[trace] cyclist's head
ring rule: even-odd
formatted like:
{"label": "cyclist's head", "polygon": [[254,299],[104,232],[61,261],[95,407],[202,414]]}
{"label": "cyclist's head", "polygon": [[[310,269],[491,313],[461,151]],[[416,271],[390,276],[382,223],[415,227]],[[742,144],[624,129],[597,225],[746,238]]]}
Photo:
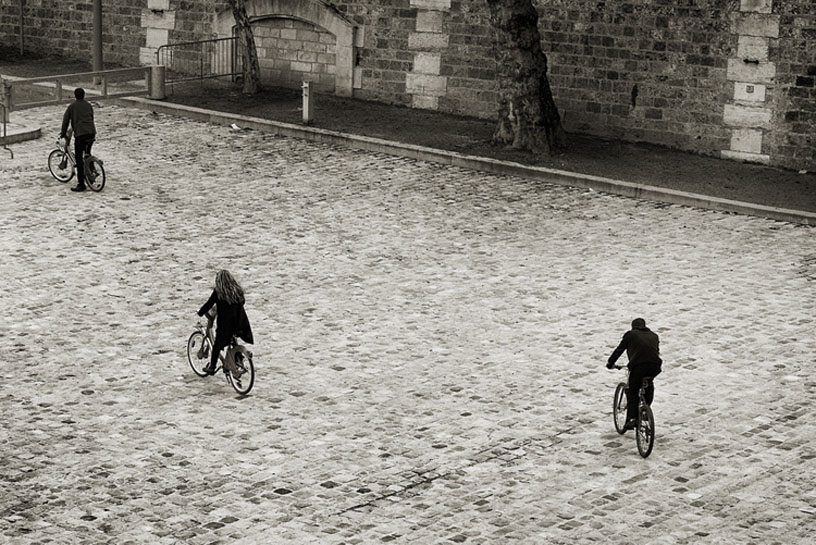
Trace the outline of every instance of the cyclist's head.
{"label": "cyclist's head", "polygon": [[236,304],[244,304],[244,293],[242,288],[228,270],[221,270],[216,274],[215,285],[215,290],[218,298],[229,303]]}
{"label": "cyclist's head", "polygon": [[642,318],[637,318],[633,320],[631,325],[633,329],[645,329],[646,327],[646,323],[644,319]]}
{"label": "cyclist's head", "polygon": [[74,92],[75,98],[80,100],[84,99],[85,93],[84,89],[80,87],[79,87],[74,90]]}

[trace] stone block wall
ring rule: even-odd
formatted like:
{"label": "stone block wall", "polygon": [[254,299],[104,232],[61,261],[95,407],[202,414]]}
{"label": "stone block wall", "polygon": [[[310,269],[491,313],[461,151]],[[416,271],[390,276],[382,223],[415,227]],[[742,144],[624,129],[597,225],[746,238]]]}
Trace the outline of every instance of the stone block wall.
{"label": "stone block wall", "polygon": [[[812,0],[533,0],[539,11],[543,50],[548,55],[550,84],[567,130],[659,144],[700,153],[816,171],[813,140],[816,128],[816,11]],[[485,0],[249,0],[267,82],[293,86],[301,79],[313,79],[329,90],[333,76],[339,89],[358,98],[485,118],[495,117],[496,82],[491,29]],[[229,7],[225,0],[105,0],[105,60],[128,64],[152,62],[156,47],[165,43],[206,39],[229,32]],[[29,45],[41,50],[58,50],[80,57],[89,58],[91,0],[27,0]],[[16,33],[16,11],[2,0],[0,37],[10,42]],[[343,35],[333,52],[325,25],[333,12],[343,20],[333,30]],[[294,19],[268,18],[268,11],[299,13]],[[324,28],[302,15],[314,12],[319,5]],[[286,30],[291,37],[273,35]],[[342,25],[354,26],[352,35]]]}
{"label": "stone block wall", "polygon": [[320,28],[301,21],[280,18],[262,20],[252,25],[258,53],[262,83],[288,87],[300,87],[303,81],[310,81],[314,83],[314,89],[323,92],[335,92],[335,36]]}
{"label": "stone block wall", "polygon": [[737,37],[731,34],[729,18],[732,2],[721,0],[637,0],[622,2],[601,2],[554,0],[541,3],[543,43],[550,61],[550,81],[556,101],[563,114],[565,127],[569,130],[655,143],[706,153],[714,153],[727,148],[731,132],[723,125],[723,105],[731,95],[726,77],[729,56],[737,44]]}
{"label": "stone block wall", "polygon": [[[24,42],[27,50],[44,53],[62,52],[65,56],[90,61],[92,56],[92,39],[93,23],[92,0],[24,0]],[[138,64],[139,51],[138,45],[144,42],[145,32],[141,25],[142,13],[148,0],[103,0],[103,58],[105,62],[132,66]],[[19,0],[0,0],[0,39],[6,44],[18,44],[19,34]]]}
{"label": "stone block wall", "polygon": [[812,0],[773,0],[774,13],[779,16],[779,38],[772,41],[769,54],[776,64],[776,74],[773,88],[769,91],[772,98],[771,128],[768,132],[767,151],[773,164],[816,171],[816,3]]}

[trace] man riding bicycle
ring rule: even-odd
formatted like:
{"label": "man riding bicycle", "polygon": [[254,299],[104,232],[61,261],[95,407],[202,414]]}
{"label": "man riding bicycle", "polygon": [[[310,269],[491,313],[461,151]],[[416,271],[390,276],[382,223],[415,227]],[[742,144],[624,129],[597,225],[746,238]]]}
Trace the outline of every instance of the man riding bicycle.
{"label": "man riding bicycle", "polygon": [[[611,369],[615,367],[615,363],[625,350],[628,357],[629,378],[627,392],[627,418],[625,429],[634,429],[636,422],[639,390],[644,377],[656,377],[662,371],[662,360],[659,355],[659,336],[646,327],[644,318],[635,318],[631,324],[632,329],[626,332],[619,344],[608,359],[607,368]],[[645,393],[646,402],[651,405],[654,395],[654,386],[651,381]]]}
{"label": "man riding bicycle", "polygon": [[93,106],[84,100],[85,92],[83,88],[75,88],[74,93],[76,100],[69,105],[65,111],[60,134],[60,138],[66,139],[66,148],[68,144],[67,133],[70,124],[73,131],[75,148],[75,155],[78,184],[70,189],[73,191],[85,191],[85,155],[90,155],[92,145],[96,135]]}

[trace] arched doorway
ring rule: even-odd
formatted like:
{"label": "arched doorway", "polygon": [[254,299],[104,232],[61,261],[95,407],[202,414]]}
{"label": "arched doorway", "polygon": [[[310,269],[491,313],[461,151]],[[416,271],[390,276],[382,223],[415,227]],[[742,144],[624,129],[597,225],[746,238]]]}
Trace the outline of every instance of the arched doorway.
{"label": "arched doorway", "polygon": [[[333,8],[320,0],[250,0],[246,2],[247,12],[253,27],[262,75],[262,81],[266,79],[276,85],[298,87],[303,80],[313,81],[316,88],[343,96],[351,96],[353,92],[355,49],[355,34],[357,27]],[[214,30],[218,37],[233,36],[234,18],[230,9],[216,15]]]}

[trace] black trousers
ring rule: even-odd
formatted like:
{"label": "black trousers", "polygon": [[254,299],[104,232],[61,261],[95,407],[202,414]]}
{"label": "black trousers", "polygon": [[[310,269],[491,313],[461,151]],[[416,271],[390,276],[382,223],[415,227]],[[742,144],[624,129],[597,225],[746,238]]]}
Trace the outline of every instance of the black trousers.
{"label": "black trousers", "polygon": [[78,185],[83,186],[85,185],[85,155],[90,155],[92,146],[96,135],[91,134],[89,135],[76,136],[74,141],[75,145],[75,157],[76,161]]}
{"label": "black trousers", "polygon": [[[639,402],[639,392],[644,377],[656,377],[661,371],[661,366],[658,364],[645,364],[630,368],[627,393],[627,421],[637,419],[637,409]],[[654,397],[654,385],[652,380],[645,392],[645,400],[650,406]]]}

